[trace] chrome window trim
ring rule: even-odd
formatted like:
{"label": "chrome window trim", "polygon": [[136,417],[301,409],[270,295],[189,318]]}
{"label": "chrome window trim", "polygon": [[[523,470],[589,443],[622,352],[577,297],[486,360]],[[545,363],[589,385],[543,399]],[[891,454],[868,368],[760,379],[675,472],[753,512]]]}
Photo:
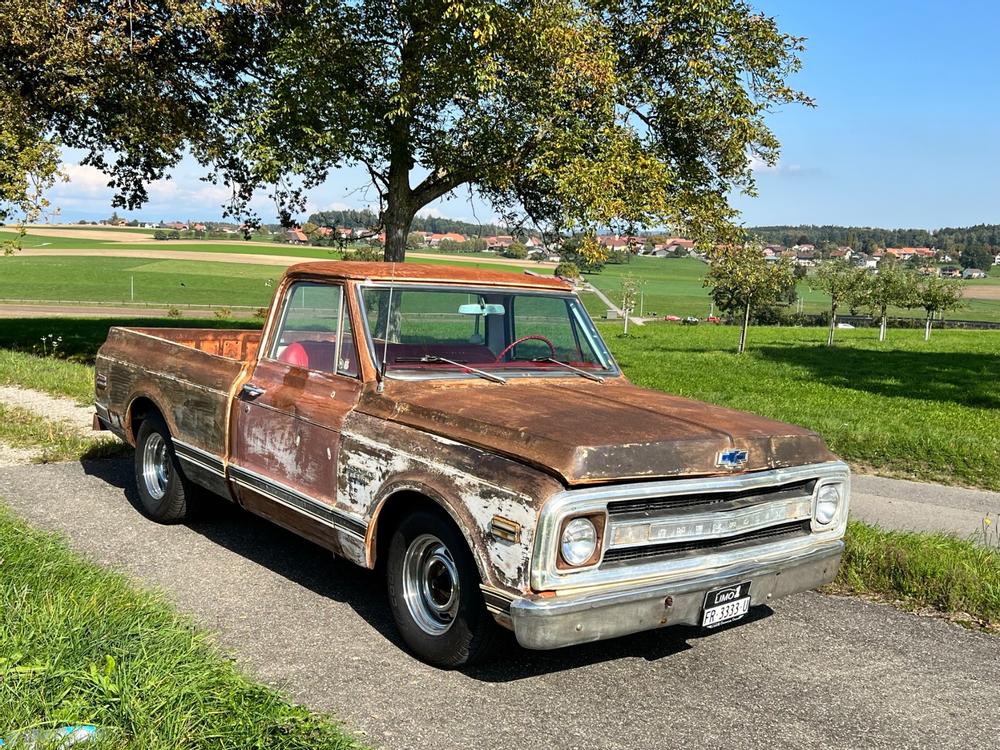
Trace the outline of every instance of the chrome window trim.
{"label": "chrome window trim", "polygon": [[[598,355],[608,363],[603,369],[592,371],[596,374],[607,377],[617,377],[623,374],[578,294],[574,292],[557,290],[547,291],[528,287],[484,286],[452,284],[430,284],[408,281],[379,281],[365,280],[355,283],[355,300],[363,322],[369,355],[377,371],[381,364],[368,321],[368,317],[364,302],[363,291],[370,288],[416,289],[426,291],[440,291],[479,294],[511,293],[521,296],[539,296],[552,297],[575,302],[577,315],[583,318],[576,321]],[[406,381],[431,380],[480,379],[479,376],[455,371],[443,372],[406,372],[387,370],[385,378]],[[520,372],[504,371],[504,377],[517,378],[553,377],[560,378],[580,378],[571,372],[531,371]],[[597,337],[591,342],[591,335]]]}
{"label": "chrome window trim", "polygon": [[[335,354],[333,371],[305,368],[299,368],[324,375],[329,375],[361,380],[360,362],[356,373],[351,373],[341,370],[342,339],[344,318],[347,307],[346,301],[347,295],[346,285],[341,281],[337,280],[326,282],[309,279],[295,279],[284,288],[279,314],[275,322],[273,330],[268,332],[269,339],[266,352],[259,355],[258,362],[265,361],[291,367],[288,363],[279,359],[276,351],[285,325],[292,297],[296,289],[303,286],[335,287],[339,290],[338,301],[337,324],[335,334]],[[355,350],[355,361],[358,362],[358,347],[352,329],[352,344]],[[265,351],[262,338],[261,353]]]}
{"label": "chrome window trim", "polygon": [[[808,548],[841,537],[846,527],[850,498],[850,469],[841,460],[743,474],[669,480],[566,490],[551,496],[541,509],[535,536],[530,575],[531,588],[536,591],[584,588],[631,581],[672,578],[708,568],[730,565],[747,559],[769,558]],[[572,516],[606,512],[608,501],[646,499],[710,492],[730,492],[788,484],[809,479],[818,479],[813,496],[821,485],[835,482],[844,484],[845,493],[838,517],[830,526],[807,536],[738,549],[676,559],[641,562],[601,570],[600,562],[587,568],[561,569],[557,567],[559,532],[564,520]],[[602,540],[601,558],[608,547],[611,534],[609,523]]]}

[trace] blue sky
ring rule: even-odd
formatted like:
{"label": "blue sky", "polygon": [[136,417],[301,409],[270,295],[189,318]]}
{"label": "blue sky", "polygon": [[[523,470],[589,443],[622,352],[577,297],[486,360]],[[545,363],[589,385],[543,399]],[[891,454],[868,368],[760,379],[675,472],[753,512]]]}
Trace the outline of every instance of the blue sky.
{"label": "blue sky", "polygon": [[[1000,48],[995,38],[1000,26],[1000,4],[975,0],[956,3],[892,0],[846,0],[836,3],[801,0],[756,0],[755,6],[776,18],[783,31],[808,38],[802,70],[792,82],[816,100],[817,108],[784,107],[767,118],[784,147],[777,168],[757,170],[759,197],[733,196],[747,224],[833,224],[931,228],[1000,222]],[[172,181],[152,187],[150,205],[127,216],[145,219],[219,219],[220,189],[197,181],[198,167],[186,162],[176,170]],[[110,198],[103,176],[70,163],[79,155],[66,154],[71,181],[55,188],[52,201],[61,208],[60,220],[103,218],[110,214]],[[310,208],[364,207],[375,199],[359,170],[341,170],[312,195]],[[428,212],[468,220],[490,220],[493,212],[463,192],[433,205]],[[272,219],[273,211],[263,197],[256,203],[266,221]]]}

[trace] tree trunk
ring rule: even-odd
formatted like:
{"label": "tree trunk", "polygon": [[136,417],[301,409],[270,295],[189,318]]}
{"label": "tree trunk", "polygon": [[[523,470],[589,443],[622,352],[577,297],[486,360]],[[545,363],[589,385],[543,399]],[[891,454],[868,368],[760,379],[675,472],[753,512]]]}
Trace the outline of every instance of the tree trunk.
{"label": "tree trunk", "polygon": [[410,187],[408,170],[404,167],[390,167],[389,185],[386,197],[386,207],[382,217],[385,235],[384,261],[389,262],[403,262],[405,259],[407,239],[416,210],[413,201]]}
{"label": "tree trunk", "polygon": [[881,312],[880,318],[879,341],[884,342],[886,338],[887,322],[887,312],[883,309]]}
{"label": "tree trunk", "polygon": [[742,327],[739,344],[738,354],[743,354],[745,350],[747,333],[749,322],[751,304],[749,298],[746,303],[746,304]]}
{"label": "tree trunk", "polygon": [[929,311],[926,319],[925,330],[925,341],[929,341],[931,334],[932,325],[933,313]]}
{"label": "tree trunk", "polygon": [[828,334],[827,344],[828,348],[833,346],[835,331],[837,304],[833,303],[831,307],[831,316]]}
{"label": "tree trunk", "polygon": [[623,315],[624,319],[624,326],[623,335],[627,336],[628,332],[629,318],[629,312],[626,308],[623,312],[625,314]]}

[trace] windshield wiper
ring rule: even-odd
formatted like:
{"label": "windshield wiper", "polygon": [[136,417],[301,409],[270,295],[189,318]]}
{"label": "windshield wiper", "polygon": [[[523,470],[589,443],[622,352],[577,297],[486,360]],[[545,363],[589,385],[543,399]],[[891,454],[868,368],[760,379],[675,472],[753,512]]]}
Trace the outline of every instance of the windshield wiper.
{"label": "windshield wiper", "polygon": [[407,362],[422,363],[441,363],[451,365],[481,377],[492,382],[503,384],[507,382],[506,378],[472,367],[467,364],[457,361],[433,355],[425,355],[420,357],[398,357],[393,361],[405,363]]}
{"label": "windshield wiper", "polygon": [[605,378],[576,367],[567,363],[558,360],[551,357],[542,357],[531,360],[534,362],[547,362],[557,365],[574,372],[581,376],[598,383],[605,383]]}

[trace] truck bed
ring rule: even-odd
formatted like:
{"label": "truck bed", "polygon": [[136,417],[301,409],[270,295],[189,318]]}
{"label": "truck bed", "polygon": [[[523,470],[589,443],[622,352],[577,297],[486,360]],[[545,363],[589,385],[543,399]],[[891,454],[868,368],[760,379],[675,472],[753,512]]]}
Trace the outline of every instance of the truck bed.
{"label": "truck bed", "polygon": [[256,330],[165,328],[133,328],[113,327],[98,353],[96,363],[98,416],[111,429],[133,443],[129,409],[135,398],[140,397],[145,407],[151,401],[163,415],[176,441],[220,458],[226,455],[225,435],[229,399],[234,382],[255,355],[260,344],[261,332]]}

